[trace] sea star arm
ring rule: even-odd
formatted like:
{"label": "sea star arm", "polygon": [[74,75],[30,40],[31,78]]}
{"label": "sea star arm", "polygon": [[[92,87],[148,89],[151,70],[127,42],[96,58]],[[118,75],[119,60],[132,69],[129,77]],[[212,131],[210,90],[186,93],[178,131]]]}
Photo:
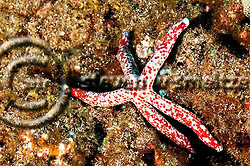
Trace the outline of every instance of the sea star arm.
{"label": "sea star arm", "polygon": [[218,151],[219,152],[223,150],[223,149],[222,145],[215,140],[212,135],[208,132],[207,128],[203,125],[197,116],[185,109],[171,101],[168,100],[164,98],[152,91],[152,92],[147,94],[147,101],[159,110],[165,114],[175,119],[192,129],[203,142],[210,147]]}
{"label": "sea star arm", "polygon": [[125,76],[128,76],[130,78],[136,78],[139,74],[139,70],[138,72],[137,66],[134,60],[133,56],[128,49],[129,38],[128,34],[129,36],[128,32],[124,32],[122,35],[122,37],[119,49],[117,56],[117,58],[121,65],[122,70]]}
{"label": "sea star arm", "polygon": [[162,116],[149,104],[139,99],[135,99],[134,102],[134,103],[138,109],[150,124],[156,128],[159,131],[169,138],[179,146],[187,148],[190,152],[194,152],[188,139],[181,133],[177,130]]}
{"label": "sea star arm", "polygon": [[75,88],[71,88],[71,94],[76,97],[85,102],[88,104],[95,106],[108,107],[122,104],[130,101],[130,91],[128,91],[122,88],[121,89],[109,92],[97,93],[98,92],[87,91]]}
{"label": "sea star arm", "polygon": [[[110,92],[99,93],[90,91],[80,90],[82,89],[71,88],[71,91],[72,95],[87,103],[91,105],[98,106],[106,107],[113,106],[125,103],[130,101],[130,91],[128,91],[122,88],[121,89]],[[129,39],[128,32],[123,32],[122,37],[118,53],[117,58],[121,65],[124,74],[130,79],[136,79],[138,75],[138,71],[137,66],[132,55],[129,51],[127,47],[128,47]]]}
{"label": "sea star arm", "polygon": [[183,19],[183,20],[176,24],[171,28],[169,30],[167,34],[164,38],[159,46],[157,51],[146,65],[142,71],[140,79],[142,80],[146,80],[147,82],[147,88],[152,88],[153,84],[159,70],[162,66],[169,55],[174,44],[180,34],[189,24],[189,20],[186,18]]}

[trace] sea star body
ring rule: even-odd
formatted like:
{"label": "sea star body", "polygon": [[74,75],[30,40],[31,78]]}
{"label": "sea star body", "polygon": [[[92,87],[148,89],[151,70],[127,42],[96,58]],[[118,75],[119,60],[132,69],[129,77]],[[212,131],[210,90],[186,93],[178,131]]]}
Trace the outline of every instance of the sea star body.
{"label": "sea star body", "polygon": [[[146,65],[140,75],[132,55],[131,54],[128,49],[128,32],[123,33],[120,47],[118,53],[117,58],[121,65],[123,73],[131,82],[136,81],[139,85],[138,89],[131,86],[128,88],[122,88],[114,91],[102,93],[92,92],[74,88],[70,88],[72,95],[91,105],[106,107],[113,106],[129,102],[133,102],[138,109],[151,125],[153,126],[163,134],[169,138],[179,146],[187,148],[189,151],[194,152],[194,151],[187,137],[174,128],[165,118],[156,111],[156,109],[171,117],[192,129],[205,144],[219,152],[223,149],[221,144],[216,141],[196,116],[187,110],[176,104],[162,97],[153,91],[153,84],[159,70],[162,66],[167,58],[175,42],[180,34],[189,24],[189,20],[185,18],[170,29],[167,34],[161,42],[157,51]],[[144,83],[146,80],[146,86]]]}

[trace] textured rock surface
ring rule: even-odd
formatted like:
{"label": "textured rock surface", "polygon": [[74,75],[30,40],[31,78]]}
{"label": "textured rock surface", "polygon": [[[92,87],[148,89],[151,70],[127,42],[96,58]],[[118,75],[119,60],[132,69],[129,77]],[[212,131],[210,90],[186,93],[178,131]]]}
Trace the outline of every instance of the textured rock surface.
{"label": "textured rock surface", "polygon": [[[193,112],[201,118],[202,122],[223,145],[225,150],[219,154],[205,147],[197,138],[190,135],[198,152],[196,155],[191,155],[184,149],[178,147],[150,126],[137,111],[135,107],[130,103],[117,107],[108,108],[92,107],[74,98],[70,99],[69,105],[59,117],[49,125],[34,130],[17,129],[0,122],[0,165],[63,165],[116,165],[190,165],[200,163],[210,165],[246,165],[249,160],[249,124],[248,119],[250,102],[249,97],[249,68],[249,20],[243,12],[243,5],[237,1],[217,1],[214,5],[212,1],[194,0],[175,0],[171,1],[157,0],[62,0],[38,0],[34,1],[0,0],[0,44],[12,38],[23,36],[37,37],[46,40],[55,53],[60,59],[65,61],[68,70],[72,70],[72,76],[87,75],[94,73],[101,75],[123,75],[118,62],[114,56],[117,52],[120,40],[121,33],[125,31],[133,31],[131,50],[136,52],[136,46],[141,44],[147,37],[152,41],[156,41],[164,36],[170,26],[185,17],[190,17],[191,24],[175,47],[163,68],[168,71],[166,75],[172,80],[180,77],[201,79],[206,78],[223,79],[223,77],[244,78],[240,83],[236,81],[232,83],[235,88],[188,88],[178,89],[175,82],[171,82],[166,85],[161,81],[154,86],[156,90],[164,89],[168,95],[166,97]],[[50,100],[52,105],[59,87],[53,67],[41,75],[40,68],[31,67],[32,73],[27,72],[30,68],[24,68],[19,71],[14,81],[16,95],[12,100],[19,96],[29,99],[39,99],[46,95]],[[40,78],[50,79],[44,88],[46,92],[34,91],[24,88],[25,82],[20,81],[19,78],[29,78],[31,73]],[[14,50],[0,61],[0,76],[10,61],[24,54],[36,54],[41,53],[35,49]],[[4,108],[8,98],[4,90],[0,88],[0,113]],[[141,70],[151,55],[143,55],[143,59],[136,58]],[[23,113],[21,117],[31,117],[34,115]],[[157,42],[153,42],[151,47],[157,47]],[[75,66],[80,66],[80,70],[74,70]],[[181,126],[180,130],[190,132]],[[112,82],[107,90],[112,90]],[[214,83],[215,86],[222,83]]]}

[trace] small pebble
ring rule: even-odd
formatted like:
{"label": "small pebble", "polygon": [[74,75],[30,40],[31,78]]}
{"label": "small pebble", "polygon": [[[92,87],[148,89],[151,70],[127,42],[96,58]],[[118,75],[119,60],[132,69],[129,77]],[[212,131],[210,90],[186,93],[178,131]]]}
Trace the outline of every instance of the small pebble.
{"label": "small pebble", "polygon": [[81,67],[79,65],[75,65],[73,68],[74,71],[78,73],[81,71]]}
{"label": "small pebble", "polygon": [[159,94],[163,97],[166,96],[166,91],[164,89],[160,89],[162,90],[159,90]]}
{"label": "small pebble", "polygon": [[163,69],[161,70],[160,71],[160,75],[168,75],[166,74],[170,75],[172,74],[172,73],[170,69]]}
{"label": "small pebble", "polygon": [[76,137],[76,134],[73,132],[69,131],[69,135],[75,137]]}

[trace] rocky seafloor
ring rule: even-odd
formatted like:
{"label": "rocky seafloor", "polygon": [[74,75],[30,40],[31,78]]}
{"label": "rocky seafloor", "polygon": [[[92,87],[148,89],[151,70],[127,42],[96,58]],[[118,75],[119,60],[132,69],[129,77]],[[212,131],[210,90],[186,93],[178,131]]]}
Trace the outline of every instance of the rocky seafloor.
{"label": "rocky seafloor", "polygon": [[[249,53],[250,49],[249,4],[247,0],[143,0],[0,0],[0,44],[14,38],[27,36],[45,40],[62,67],[60,71],[54,63],[45,69],[34,65],[21,67],[14,76],[12,84],[13,88],[11,94],[4,88],[0,87],[0,112],[11,117],[32,118],[44,113],[57,101],[57,96],[60,90],[60,82],[57,78],[63,73],[67,73],[70,80],[78,80],[74,78],[93,74],[109,76],[122,75],[122,70],[115,56],[118,50],[122,32],[127,31],[131,33],[131,50],[141,71],[157,48],[157,41],[163,38],[169,27],[186,17],[190,18],[190,25],[177,41],[168,59],[160,71],[158,76],[165,76],[171,81],[166,84],[160,81],[155,83],[154,88],[156,92],[186,108],[198,116],[214,137],[222,143],[224,150],[218,153],[204,145],[190,130],[170,119],[173,124],[189,138],[197,153],[192,155],[187,150],[177,146],[148,123],[132,103],[127,103],[119,106],[106,108],[91,106],[74,97],[70,97],[68,104],[60,115],[53,121],[35,129],[15,128],[0,121],[0,165],[73,165],[146,165],[151,166],[198,165],[225,166],[249,164],[250,132],[249,110],[250,106],[249,93]],[[31,112],[23,112],[14,107],[10,107],[9,112],[3,111],[9,103],[23,99],[30,101],[39,100],[46,97],[48,101],[48,107],[37,113]],[[13,49],[0,59],[0,84],[7,65],[12,61],[21,56],[43,54],[42,50],[32,47]],[[99,91],[110,91],[114,89],[114,81],[105,88],[99,87]],[[45,83],[39,84],[42,88],[32,88],[42,79]],[[182,89],[176,84],[179,79],[184,83]],[[207,83],[204,78],[211,79],[209,86],[201,86]]]}

